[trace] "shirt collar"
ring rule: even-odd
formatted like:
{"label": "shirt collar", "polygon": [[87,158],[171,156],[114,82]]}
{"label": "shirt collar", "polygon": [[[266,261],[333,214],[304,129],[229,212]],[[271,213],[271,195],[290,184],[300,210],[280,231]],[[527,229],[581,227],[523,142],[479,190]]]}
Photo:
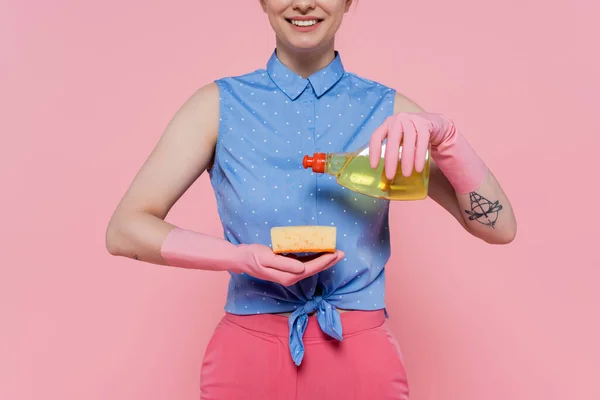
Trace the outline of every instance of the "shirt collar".
{"label": "shirt collar", "polygon": [[293,72],[280,61],[274,51],[267,64],[267,71],[270,77],[280,90],[281,90],[292,100],[297,99],[307,87],[309,82],[312,86],[316,95],[320,97],[334,86],[343,76],[345,72],[339,53],[336,50],[334,60],[325,67],[305,79]]}

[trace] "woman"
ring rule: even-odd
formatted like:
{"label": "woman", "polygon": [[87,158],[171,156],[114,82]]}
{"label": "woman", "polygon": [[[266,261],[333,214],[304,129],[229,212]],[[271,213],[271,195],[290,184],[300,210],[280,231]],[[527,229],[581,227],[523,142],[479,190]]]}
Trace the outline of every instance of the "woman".
{"label": "woman", "polygon": [[[198,90],[176,114],[118,206],[106,232],[109,253],[158,264],[191,269],[228,271],[231,275],[225,313],[211,340],[202,366],[201,389],[203,399],[408,399],[408,385],[398,345],[385,324],[384,268],[390,254],[387,202],[345,190],[328,176],[314,174],[301,168],[302,155],[315,152],[348,151],[370,142],[371,166],[375,168],[382,157],[388,178],[396,174],[399,146],[403,140],[402,173],[407,176],[422,169],[427,144],[431,144],[433,160],[429,196],[454,216],[467,231],[489,243],[508,244],[515,237],[516,223],[508,200],[490,171],[447,117],[428,113],[397,91],[345,71],[340,55],[334,49],[334,37],[353,0],[260,0],[278,39],[276,48],[265,68],[242,76],[221,79]],[[177,227],[163,221],[171,207],[205,170],[209,171],[225,233],[225,240]],[[339,250],[307,261],[275,255],[270,248],[270,227],[280,225],[336,225]],[[384,155],[380,153],[382,140],[388,140]]]}

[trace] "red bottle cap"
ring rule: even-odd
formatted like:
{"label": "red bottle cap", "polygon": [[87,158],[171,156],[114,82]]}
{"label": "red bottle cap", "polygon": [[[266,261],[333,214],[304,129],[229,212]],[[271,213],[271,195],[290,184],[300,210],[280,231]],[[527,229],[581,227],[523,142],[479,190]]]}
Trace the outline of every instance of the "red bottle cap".
{"label": "red bottle cap", "polygon": [[305,155],[303,159],[303,163],[302,164],[305,169],[312,168],[313,172],[320,173],[325,173],[326,153],[320,153],[316,152],[318,153],[314,153],[312,157]]}

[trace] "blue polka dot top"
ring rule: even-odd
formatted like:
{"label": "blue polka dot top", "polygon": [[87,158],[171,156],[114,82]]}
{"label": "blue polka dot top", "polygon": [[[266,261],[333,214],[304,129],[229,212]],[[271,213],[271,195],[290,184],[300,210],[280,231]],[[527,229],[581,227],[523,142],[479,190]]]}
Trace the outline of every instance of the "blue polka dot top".
{"label": "blue polka dot top", "polygon": [[220,124],[214,162],[209,173],[226,239],[234,244],[258,243],[270,246],[270,229],[275,226],[294,225],[321,225],[337,227],[337,248],[345,252],[345,258],[331,268],[289,287],[255,278],[246,274],[231,273],[225,311],[242,315],[293,312],[289,318],[291,358],[299,366],[304,355],[303,335],[310,314],[315,312],[321,329],[331,337],[342,340],[343,328],[337,309],[360,310],[385,309],[384,292],[384,269],[391,252],[388,226],[389,200],[371,198],[340,186],[331,175],[314,173],[302,167],[303,155],[319,152],[354,151],[368,142],[372,133],[393,111],[395,90],[345,71],[339,53],[329,65],[306,79],[296,74],[281,63],[274,51],[265,68],[242,76],[224,78],[216,81],[220,91]]}

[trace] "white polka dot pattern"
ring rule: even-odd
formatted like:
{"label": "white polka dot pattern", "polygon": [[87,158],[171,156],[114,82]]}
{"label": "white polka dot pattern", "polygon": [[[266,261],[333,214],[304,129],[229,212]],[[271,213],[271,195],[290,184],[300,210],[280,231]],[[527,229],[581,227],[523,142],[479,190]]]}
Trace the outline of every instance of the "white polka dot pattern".
{"label": "white polka dot pattern", "polygon": [[[393,111],[394,90],[346,72],[338,54],[333,62],[307,79],[303,79],[284,66],[273,53],[265,69],[241,76],[217,80],[221,95],[221,119],[215,159],[210,174],[226,239],[233,243],[261,243],[270,246],[270,230],[272,226],[317,224],[337,227],[339,247],[347,256],[332,268],[289,287],[259,280],[245,274],[231,274],[225,311],[236,314],[292,312],[302,314],[307,306],[323,311],[324,318],[337,313],[336,308],[370,310],[385,308],[384,293],[384,267],[390,255],[388,220],[389,202],[368,197],[345,189],[331,176],[314,173],[301,167],[303,155],[318,152],[352,151],[369,141],[370,135]],[[320,328],[334,337],[342,330],[323,323]],[[298,350],[303,354],[302,333],[293,325],[299,341]]]}

